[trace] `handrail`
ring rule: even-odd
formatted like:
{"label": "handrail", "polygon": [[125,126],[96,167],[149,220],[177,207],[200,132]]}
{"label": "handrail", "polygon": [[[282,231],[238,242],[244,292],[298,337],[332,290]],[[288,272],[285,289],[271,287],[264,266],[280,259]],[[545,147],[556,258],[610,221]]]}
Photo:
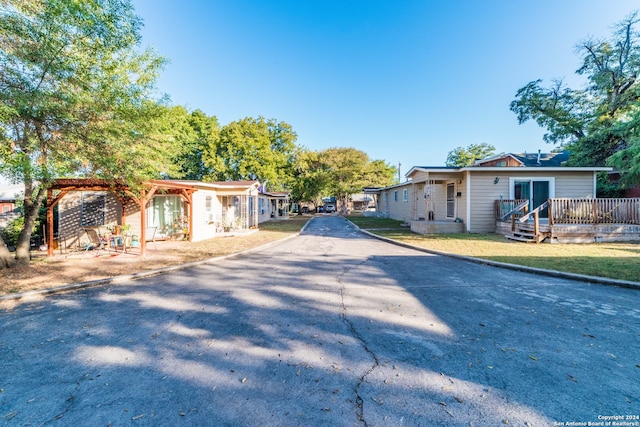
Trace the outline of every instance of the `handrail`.
{"label": "handrail", "polygon": [[529,201],[525,200],[518,205],[514,208],[506,213],[500,217],[500,220],[503,221],[508,217],[521,210],[529,206]]}
{"label": "handrail", "polygon": [[533,215],[537,214],[544,209],[548,207],[548,200],[547,200],[536,208],[534,209],[530,212],[524,215],[521,218],[517,219],[521,222],[524,222],[528,220],[531,215]]}

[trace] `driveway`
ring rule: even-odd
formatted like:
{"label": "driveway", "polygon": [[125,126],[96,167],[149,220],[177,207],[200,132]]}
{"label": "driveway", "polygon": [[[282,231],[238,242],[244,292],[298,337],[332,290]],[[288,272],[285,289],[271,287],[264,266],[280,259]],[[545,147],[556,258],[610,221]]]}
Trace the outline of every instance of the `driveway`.
{"label": "driveway", "polygon": [[606,422],[604,417],[627,416],[632,424],[640,413],[640,295],[639,291],[527,274],[424,253],[386,243],[361,234],[339,216],[313,218],[303,234],[274,246],[221,261],[121,284],[56,295],[0,313],[0,425],[297,426],[323,425],[344,426],[435,426],[558,425],[570,422]]}

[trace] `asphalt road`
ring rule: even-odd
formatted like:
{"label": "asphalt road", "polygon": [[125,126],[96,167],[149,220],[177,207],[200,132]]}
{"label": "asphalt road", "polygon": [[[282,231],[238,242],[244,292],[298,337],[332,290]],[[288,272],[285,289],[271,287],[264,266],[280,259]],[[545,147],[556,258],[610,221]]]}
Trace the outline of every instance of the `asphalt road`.
{"label": "asphalt road", "polygon": [[148,426],[430,426],[565,425],[614,421],[603,417],[621,416],[632,425],[640,425],[640,362],[640,291],[527,274],[415,251],[366,237],[336,215],[315,218],[300,236],[255,252],[135,281],[55,295],[0,313],[0,426],[104,426],[141,425]]}

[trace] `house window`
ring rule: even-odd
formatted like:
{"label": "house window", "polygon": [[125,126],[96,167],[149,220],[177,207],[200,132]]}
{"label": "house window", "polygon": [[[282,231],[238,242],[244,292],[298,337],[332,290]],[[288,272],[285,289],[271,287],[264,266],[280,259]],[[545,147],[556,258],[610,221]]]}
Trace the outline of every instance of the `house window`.
{"label": "house window", "polygon": [[261,215],[265,213],[265,199],[261,197],[258,200],[258,206],[259,214]]}
{"label": "house window", "polygon": [[7,213],[12,211],[12,209],[10,205],[3,205],[2,208],[2,213]]}
{"label": "house window", "polygon": [[206,196],[205,201],[205,211],[206,221],[210,223],[214,221],[213,215],[212,204],[212,196]]}
{"label": "house window", "polygon": [[397,202],[398,200],[398,191],[396,190],[394,190],[394,202]]}
{"label": "house window", "polygon": [[81,225],[90,227],[93,226],[100,226],[105,224],[106,195],[103,193],[99,193],[83,192],[82,195],[81,220]]}
{"label": "house window", "polygon": [[407,189],[403,189],[403,201],[406,202],[408,201],[408,191]]}

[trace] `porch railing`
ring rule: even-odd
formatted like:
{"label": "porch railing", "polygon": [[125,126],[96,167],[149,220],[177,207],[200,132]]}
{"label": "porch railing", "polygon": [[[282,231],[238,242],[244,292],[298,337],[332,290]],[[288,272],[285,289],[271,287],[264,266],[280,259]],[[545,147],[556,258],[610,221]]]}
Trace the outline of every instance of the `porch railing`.
{"label": "porch railing", "polygon": [[532,215],[534,217],[536,222],[538,222],[539,218],[541,212],[547,208],[549,204],[549,201],[546,201],[534,209],[530,212],[524,215],[520,218],[519,219],[520,222],[527,222]]}
{"label": "porch railing", "polygon": [[502,199],[495,201],[495,209],[496,219],[499,221],[505,221],[508,219],[510,220],[512,215],[517,219],[526,214],[528,210],[528,200],[524,199]]}
{"label": "porch railing", "polygon": [[640,198],[554,198],[549,200],[550,215],[549,216],[550,224],[625,224],[640,225]]}
{"label": "porch railing", "polygon": [[[515,235],[518,232],[517,240],[522,240],[524,235],[530,236],[532,239],[526,238],[527,241],[531,240],[540,243],[545,237],[541,231],[540,226],[540,213],[548,207],[548,201],[546,201],[536,208],[529,212],[529,200],[525,199],[515,199],[511,200],[496,200],[496,221],[505,222],[510,219],[511,225],[511,230],[513,234],[512,238],[516,238]],[[530,231],[524,232],[520,230],[516,223],[527,223],[532,216],[533,218],[533,229],[531,235]]]}

